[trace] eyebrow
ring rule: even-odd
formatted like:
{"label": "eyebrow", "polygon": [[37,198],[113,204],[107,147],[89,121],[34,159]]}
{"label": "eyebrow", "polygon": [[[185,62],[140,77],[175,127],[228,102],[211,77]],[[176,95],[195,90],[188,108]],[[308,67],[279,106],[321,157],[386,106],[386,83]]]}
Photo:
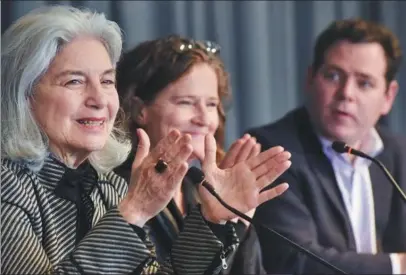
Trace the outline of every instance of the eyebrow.
{"label": "eyebrow", "polygon": [[375,77],[369,74],[361,72],[356,72],[355,74],[362,77],[362,78],[371,79],[369,80],[374,80],[375,78]]}
{"label": "eyebrow", "polygon": [[[356,71],[355,74],[355,75],[360,76],[363,78],[365,78],[373,80],[376,78],[373,75],[363,72]],[[342,72],[346,72],[343,69],[336,65],[331,64],[327,64],[327,68],[329,69],[333,69],[338,70]]]}
{"label": "eyebrow", "polygon": [[[58,78],[69,75],[83,76],[87,76],[86,75],[83,71],[73,70],[66,70],[61,72],[56,75],[56,78]],[[116,70],[113,68],[112,68],[104,71],[101,75],[114,74],[116,73]]]}

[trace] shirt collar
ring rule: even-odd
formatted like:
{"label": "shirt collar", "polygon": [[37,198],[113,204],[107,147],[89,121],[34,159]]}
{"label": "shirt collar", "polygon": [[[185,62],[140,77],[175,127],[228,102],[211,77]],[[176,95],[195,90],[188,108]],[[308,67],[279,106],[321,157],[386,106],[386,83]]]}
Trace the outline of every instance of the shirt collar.
{"label": "shirt collar", "polygon": [[[38,176],[43,186],[49,190],[53,191],[57,186],[60,181],[66,176],[67,172],[73,176],[74,173],[81,174],[87,178],[97,179],[97,173],[87,160],[76,169],[71,169],[66,166],[58,157],[51,153],[49,153],[44,162],[44,164],[41,170],[37,172],[37,176]],[[91,189],[90,184],[88,187],[87,180],[83,182],[85,190]]]}
{"label": "shirt collar", "polygon": [[[384,146],[383,142],[376,129],[372,127],[361,146],[360,150],[369,155],[372,157],[376,157],[378,155],[383,151],[384,147]],[[345,155],[341,154],[334,151],[331,146],[333,142],[329,140],[321,135],[317,135],[321,143],[324,153],[328,155],[329,157],[332,156],[340,156],[344,157],[348,162],[349,159],[347,155]]]}

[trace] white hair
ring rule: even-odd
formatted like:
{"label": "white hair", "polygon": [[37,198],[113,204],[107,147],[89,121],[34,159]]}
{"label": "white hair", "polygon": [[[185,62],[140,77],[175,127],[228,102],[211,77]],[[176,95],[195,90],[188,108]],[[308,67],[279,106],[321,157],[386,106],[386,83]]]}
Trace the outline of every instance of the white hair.
{"label": "white hair", "polygon": [[[109,54],[112,64],[116,65],[120,57],[122,49],[122,34],[118,25],[114,21],[107,20],[104,14],[79,9],[68,6],[49,6],[44,8],[37,9],[22,17],[6,30],[1,40],[1,150],[2,158],[7,158],[23,163],[32,170],[36,171],[40,169],[49,153],[48,138],[38,125],[32,114],[29,101],[39,80],[47,71],[52,61],[63,46],[80,36],[88,36],[96,38],[102,42]],[[124,134],[118,129],[114,128],[106,144],[102,150],[90,154],[89,159],[93,166],[100,172],[107,172],[122,163],[128,156],[130,149],[130,142],[124,138]]]}

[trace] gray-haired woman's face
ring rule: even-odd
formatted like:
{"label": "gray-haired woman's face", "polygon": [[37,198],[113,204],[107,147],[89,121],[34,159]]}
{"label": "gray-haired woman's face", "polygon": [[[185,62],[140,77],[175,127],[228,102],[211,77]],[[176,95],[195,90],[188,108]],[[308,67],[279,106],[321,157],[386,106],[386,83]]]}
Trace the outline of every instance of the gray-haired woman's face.
{"label": "gray-haired woman's face", "polygon": [[118,95],[115,86],[115,71],[104,45],[96,39],[82,37],[74,40],[63,48],[53,61],[49,69],[37,86],[31,101],[32,109],[37,121],[49,138],[51,151],[58,154],[66,154],[89,153],[103,148],[111,132],[119,106]]}

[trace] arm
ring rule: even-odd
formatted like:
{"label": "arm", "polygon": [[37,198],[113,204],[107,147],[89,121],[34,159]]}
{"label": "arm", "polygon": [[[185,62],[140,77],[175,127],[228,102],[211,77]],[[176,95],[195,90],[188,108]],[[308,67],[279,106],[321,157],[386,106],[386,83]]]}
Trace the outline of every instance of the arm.
{"label": "arm", "polygon": [[[148,251],[138,236],[120,216],[117,209],[111,209],[86,236],[75,249],[59,261],[53,257],[51,260],[43,245],[43,241],[39,238],[35,229],[35,218],[27,216],[27,210],[7,202],[2,202],[2,272],[9,274],[56,274],[60,273],[69,274],[108,273],[108,272],[119,273],[127,273],[137,268],[149,255]],[[119,262],[116,255],[120,255],[120,260]],[[51,239],[51,246],[54,244]]]}
{"label": "arm", "polygon": [[[179,235],[172,247],[170,257],[163,265],[161,269],[164,274],[173,274],[174,271],[176,275],[203,274],[218,274],[221,270],[221,266],[222,262],[220,258],[220,254],[224,253],[226,262],[232,256],[238,245],[238,240],[232,227],[224,225],[218,225],[214,226],[209,224],[203,217],[200,210],[200,206],[197,206],[185,219],[184,229]],[[221,243],[220,239],[224,240]]]}
{"label": "arm", "polygon": [[[149,255],[147,248],[138,236],[124,220],[118,212],[117,208],[110,209],[104,216],[76,247],[66,255],[60,255],[61,251],[57,251],[57,247],[64,245],[58,243],[58,237],[42,224],[43,216],[52,215],[49,208],[40,208],[30,181],[24,181],[28,177],[17,178],[16,173],[2,166],[1,176],[2,180],[2,209],[1,213],[2,219],[1,231],[2,247],[2,272],[9,274],[51,274],[64,273],[68,274],[93,273],[127,273],[137,268]],[[119,261],[116,255],[120,255]]]}
{"label": "arm", "polygon": [[[132,274],[140,274],[146,262],[150,261],[148,249],[131,225],[126,222],[116,207],[109,210],[74,249],[60,260],[56,259],[52,254],[42,238],[42,229],[39,211],[35,211],[36,207],[35,202],[12,171],[2,168],[3,189],[2,198],[2,247],[3,251],[2,264],[2,272],[8,274],[86,274],[95,273],[106,274],[110,273],[119,274],[126,274],[136,271]],[[208,274],[215,274],[219,272],[221,263],[220,256],[221,251],[225,251],[225,256],[229,257],[238,245],[235,237],[229,245],[224,245],[214,234],[200,213],[200,209],[196,208],[185,220],[185,229],[174,244],[170,258],[162,265],[158,274],[173,274],[175,268],[177,274]],[[226,231],[224,237],[235,236],[235,232]],[[16,198],[10,194],[21,194]],[[50,243],[57,242],[51,239]]]}

